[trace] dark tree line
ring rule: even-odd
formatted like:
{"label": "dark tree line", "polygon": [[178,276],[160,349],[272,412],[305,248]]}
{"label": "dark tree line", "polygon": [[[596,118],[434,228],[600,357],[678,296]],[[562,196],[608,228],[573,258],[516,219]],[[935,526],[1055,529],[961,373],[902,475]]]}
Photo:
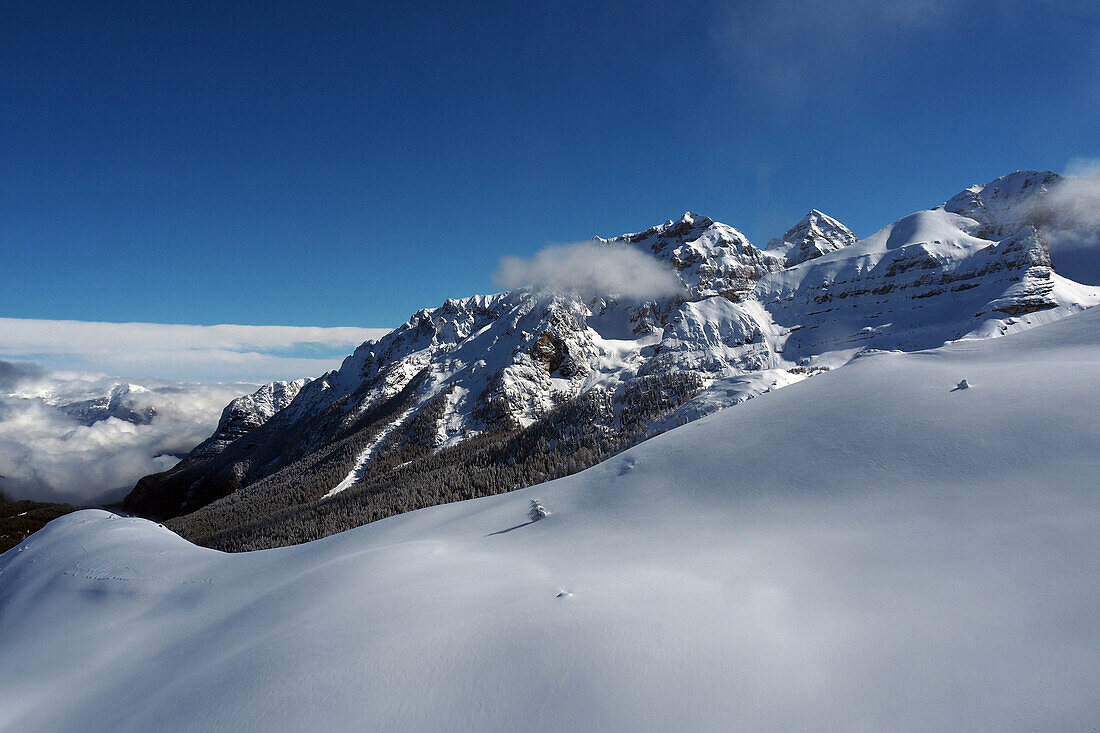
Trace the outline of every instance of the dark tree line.
{"label": "dark tree line", "polygon": [[700,392],[704,383],[694,372],[653,374],[637,378],[615,394],[596,389],[560,406],[526,429],[481,434],[450,447],[435,449],[436,432],[449,395],[441,393],[378,446],[359,483],[328,499],[321,498],[347,475],[359,454],[408,404],[392,402],[386,412],[357,432],[191,514],[171,520],[167,525],[192,541],[226,551],[245,551],[306,542],[396,514],[429,506],[507,492],[579,472],[648,437],[647,426]]}

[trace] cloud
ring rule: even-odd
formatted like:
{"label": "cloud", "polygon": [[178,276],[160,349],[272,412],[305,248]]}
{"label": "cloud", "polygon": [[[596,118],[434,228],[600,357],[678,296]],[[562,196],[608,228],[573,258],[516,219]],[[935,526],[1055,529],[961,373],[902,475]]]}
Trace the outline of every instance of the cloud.
{"label": "cloud", "polygon": [[802,102],[807,89],[847,83],[852,70],[866,71],[866,54],[888,36],[928,34],[954,17],[965,5],[959,0],[916,0],[912,2],[894,3],[877,0],[800,0],[782,6],[766,2],[747,2],[716,4],[714,21],[709,25],[712,47],[724,67],[748,90],[774,100],[790,104]]}
{"label": "cloud", "polygon": [[156,415],[148,425],[137,425],[112,417],[88,425],[63,412],[64,405],[105,396],[120,380],[96,375],[77,373],[47,373],[30,365],[17,365],[25,376],[0,394],[0,489],[13,498],[68,502],[80,505],[97,505],[119,501],[142,476],[169,468],[214,430],[224,406],[236,396],[253,391],[257,385],[181,383],[153,380],[143,385],[148,391],[135,390],[126,400],[134,410],[153,409]]}
{"label": "cloud", "polygon": [[1064,175],[1068,177],[1079,178],[1092,178],[1100,176],[1100,159],[1091,158],[1075,157],[1070,160],[1066,166]]}
{"label": "cloud", "polygon": [[53,370],[62,369],[192,381],[266,381],[316,376],[338,366],[343,357],[364,341],[382,337],[389,329],[371,328],[222,325],[208,326],[141,323],[116,323],[0,318],[0,358],[31,359]]}
{"label": "cloud", "polygon": [[1066,177],[1050,190],[1043,202],[1042,218],[1056,224],[1044,230],[1050,248],[1053,265],[1058,273],[1077,281],[1089,284],[1100,284],[1100,159],[1075,158],[1066,165]]}
{"label": "cloud", "polygon": [[575,291],[586,297],[597,295],[611,295],[637,300],[652,299],[681,292],[683,287],[677,276],[670,268],[648,254],[627,246],[589,242],[547,246],[530,258],[511,256],[502,258],[493,277],[495,283],[500,287],[512,289],[528,285],[556,291]]}
{"label": "cloud", "polygon": [[1066,165],[1066,176],[1048,194],[1044,203],[1059,220],[1074,228],[1100,228],[1100,160],[1094,159],[1075,158]]}
{"label": "cloud", "polygon": [[[224,405],[237,396],[254,391],[258,382],[317,376],[338,366],[344,357],[365,340],[380,338],[388,329],[221,325],[205,326],[140,323],[114,323],[0,318],[0,485],[12,497],[95,505],[119,501],[142,476],[167,469],[214,431]],[[87,425],[65,411],[66,405],[104,398],[119,383],[137,383],[147,390],[133,390],[126,398],[127,406],[140,413],[151,408],[155,415],[149,424],[137,425],[114,416]]]}
{"label": "cloud", "polygon": [[41,376],[44,372],[38,365],[31,363],[12,362],[0,360],[0,392],[13,389],[22,384]]}

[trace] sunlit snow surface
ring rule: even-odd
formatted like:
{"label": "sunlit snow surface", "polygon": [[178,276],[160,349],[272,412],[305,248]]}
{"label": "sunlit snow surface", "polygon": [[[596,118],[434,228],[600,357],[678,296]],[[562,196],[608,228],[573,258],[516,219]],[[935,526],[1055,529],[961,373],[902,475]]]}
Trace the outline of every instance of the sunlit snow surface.
{"label": "sunlit snow surface", "polygon": [[[399,516],[307,545],[233,556],[196,547],[153,523],[87,510],[58,520],[0,559],[0,730],[899,730],[1090,730],[1100,718],[1100,318],[1095,309],[1021,333],[915,353],[877,353],[666,433],[581,474],[525,490]],[[551,515],[531,523],[527,509],[537,496]]]}

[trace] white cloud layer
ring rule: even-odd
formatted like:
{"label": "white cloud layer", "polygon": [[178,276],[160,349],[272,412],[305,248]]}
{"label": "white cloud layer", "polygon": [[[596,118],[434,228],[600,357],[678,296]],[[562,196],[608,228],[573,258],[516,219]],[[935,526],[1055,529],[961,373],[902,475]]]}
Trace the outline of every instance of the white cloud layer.
{"label": "white cloud layer", "polygon": [[120,500],[142,476],[169,468],[214,430],[224,406],[235,397],[255,390],[256,385],[243,383],[225,384],[178,383],[155,380],[142,384],[148,391],[136,390],[125,402],[137,412],[151,407],[156,412],[150,424],[138,425],[113,417],[86,425],[62,410],[63,405],[102,397],[121,381],[107,377],[72,372],[47,373],[31,365],[0,362],[0,489],[11,498],[69,502],[80,505],[97,505]]}
{"label": "white cloud layer", "polygon": [[683,286],[673,271],[658,260],[634,248],[593,242],[582,242],[573,244],[548,246],[540,250],[531,258],[508,256],[501,259],[493,278],[498,287],[512,289],[528,285],[556,291],[575,291],[586,297],[597,295],[622,297],[639,300],[658,298],[679,292]]}
{"label": "white cloud layer", "polygon": [[244,381],[257,382],[304,377],[314,377],[338,366],[343,357],[364,341],[382,337],[389,329],[371,328],[222,325],[206,326],[144,323],[118,323],[0,318],[0,358],[32,360],[52,370],[63,369],[189,381]]}
{"label": "white cloud layer", "polygon": [[[119,501],[142,476],[167,469],[214,431],[224,406],[234,397],[254,391],[258,382],[316,376],[337,367],[345,356],[364,341],[381,337],[388,329],[220,325],[204,326],[139,323],[113,323],[0,318],[0,488],[12,497],[95,505]],[[140,425],[113,417],[85,425],[61,409],[65,404],[103,397],[115,384],[136,383],[148,389],[128,396],[128,406],[138,411],[151,407],[156,413],[150,424]]]}

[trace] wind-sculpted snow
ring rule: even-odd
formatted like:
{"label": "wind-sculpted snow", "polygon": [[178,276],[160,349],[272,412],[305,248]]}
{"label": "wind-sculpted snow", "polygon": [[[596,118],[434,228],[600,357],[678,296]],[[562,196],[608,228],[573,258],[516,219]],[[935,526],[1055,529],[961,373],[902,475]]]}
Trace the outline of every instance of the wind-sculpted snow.
{"label": "wind-sculpted snow", "polygon": [[[1100,513],[1098,433],[1100,421],[1100,309],[997,339],[969,340],[918,353],[869,353],[851,363],[660,435],[585,472],[527,490],[413,512],[304,545],[235,556],[195,547],[150,522],[89,510],[57,520],[0,560],[0,729],[97,731],[229,729],[292,730],[1089,730],[1099,718]],[[532,500],[546,515],[532,522]]]}

